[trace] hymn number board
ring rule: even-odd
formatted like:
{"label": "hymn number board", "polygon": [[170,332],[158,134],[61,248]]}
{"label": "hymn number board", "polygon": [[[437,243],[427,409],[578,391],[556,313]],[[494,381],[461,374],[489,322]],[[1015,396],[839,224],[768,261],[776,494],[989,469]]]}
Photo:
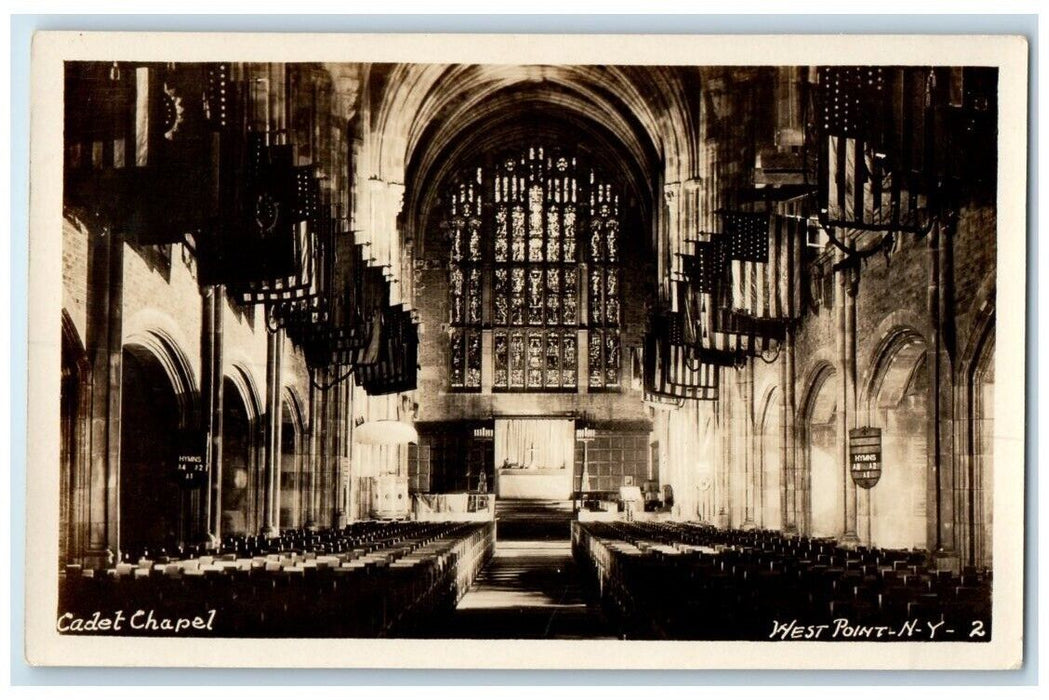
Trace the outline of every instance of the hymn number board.
{"label": "hymn number board", "polygon": [[183,431],[179,438],[176,468],[176,479],[183,486],[189,488],[199,486],[207,482],[208,468],[207,434],[200,431]]}
{"label": "hymn number board", "polygon": [[861,427],[849,431],[849,443],[850,471],[853,479],[857,486],[867,489],[872,488],[879,481],[882,471],[881,428]]}

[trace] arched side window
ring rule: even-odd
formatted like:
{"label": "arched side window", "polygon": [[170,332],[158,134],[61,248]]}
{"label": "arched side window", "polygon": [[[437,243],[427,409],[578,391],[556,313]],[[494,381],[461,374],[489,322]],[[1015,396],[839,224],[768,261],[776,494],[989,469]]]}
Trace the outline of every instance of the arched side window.
{"label": "arched side window", "polygon": [[[498,158],[489,166],[476,168],[453,188],[449,202],[451,342],[451,388],[461,391],[481,389],[481,328],[490,324],[492,331],[492,386],[495,391],[576,392],[582,379],[591,390],[616,389],[620,386],[620,345],[619,196],[612,184],[605,183],[594,171],[581,168],[573,156],[533,146],[526,151]],[[580,329],[588,329],[586,377],[580,377]]]}

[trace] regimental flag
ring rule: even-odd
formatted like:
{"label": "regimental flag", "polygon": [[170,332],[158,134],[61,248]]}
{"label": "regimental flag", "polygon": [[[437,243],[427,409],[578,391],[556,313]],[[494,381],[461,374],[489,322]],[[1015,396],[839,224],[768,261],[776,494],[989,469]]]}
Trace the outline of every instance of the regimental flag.
{"label": "regimental flag", "polygon": [[381,339],[374,362],[356,364],[354,370],[358,383],[371,395],[380,395],[413,390],[416,386],[418,351],[418,334],[410,312],[402,306],[383,308],[379,313],[383,320],[375,325],[382,327]]}
{"label": "regimental flag", "polygon": [[190,63],[145,64],[121,63],[74,63],[67,65],[66,84],[66,144],[67,200],[74,206],[86,205],[103,216],[111,230],[141,244],[162,244],[183,241],[186,234],[198,232],[210,218],[218,216],[218,147],[205,115],[205,92],[210,64]]}
{"label": "regimental flag", "polygon": [[315,169],[311,167],[292,168],[293,193],[288,217],[291,221],[293,244],[298,256],[298,261],[291,275],[274,278],[264,278],[249,282],[241,292],[242,300],[246,303],[268,303],[307,299],[316,295],[325,273],[327,258],[331,256],[332,217],[320,215],[322,209],[329,210],[321,192]]}
{"label": "regimental flag", "polygon": [[301,244],[303,232],[295,215],[295,194],[296,176],[292,165],[293,148],[286,144],[273,145],[268,143],[268,134],[254,133],[249,135],[248,160],[246,178],[246,194],[242,202],[240,216],[241,259],[246,264],[240,269],[244,283],[272,281],[294,275],[301,263]]}
{"label": "regimental flag", "polygon": [[803,219],[778,215],[743,213],[724,214],[726,233],[729,239],[729,263],[728,307],[731,311],[761,320],[785,320],[797,318],[801,312],[801,255],[807,230],[807,222]]}
{"label": "regimental flag", "polygon": [[204,104],[207,81],[207,65],[196,63],[168,63],[134,67],[134,98],[131,147],[125,151],[128,182],[128,205],[123,228],[130,237],[142,244],[160,244],[183,241],[186,234],[199,231],[208,220],[218,216],[217,176],[220,153],[206,117]]}
{"label": "regimental flag", "polygon": [[[820,67],[818,76],[820,101],[818,191],[821,223],[826,226],[866,230],[895,231],[925,231],[929,223],[924,157],[926,147],[925,104],[921,98],[922,82],[930,73],[924,69],[899,69],[873,66],[855,67]],[[917,90],[920,99],[913,99]]]}
{"label": "regimental flag", "polygon": [[312,237],[314,251],[308,266],[310,273],[307,278],[302,279],[303,286],[298,293],[274,304],[273,313],[292,338],[302,345],[312,335],[321,334],[330,335],[333,305],[334,241],[337,229],[343,224],[335,207],[330,207],[331,215],[307,223],[316,228],[316,235]]}

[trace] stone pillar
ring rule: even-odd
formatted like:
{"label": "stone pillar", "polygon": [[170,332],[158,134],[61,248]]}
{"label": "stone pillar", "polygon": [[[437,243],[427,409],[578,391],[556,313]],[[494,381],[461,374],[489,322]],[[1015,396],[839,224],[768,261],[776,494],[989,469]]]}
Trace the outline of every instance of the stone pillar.
{"label": "stone pillar", "polygon": [[840,440],[845,487],[843,545],[859,545],[857,522],[858,488],[851,476],[848,447],[848,431],[857,426],[856,325],[856,300],[859,281],[859,268],[848,267],[840,272],[843,286],[843,312],[844,324],[842,342],[843,354],[841,359],[842,373],[842,388],[843,420],[838,423],[844,427]]}
{"label": "stone pillar", "polygon": [[932,469],[935,539],[930,543],[935,566],[942,569],[958,570],[960,565],[955,518],[955,485],[953,435],[953,384],[952,379],[955,348],[953,283],[953,237],[957,221],[952,212],[934,226],[929,237],[930,267],[929,307],[931,312],[933,345],[930,359],[932,363],[931,381],[933,418],[932,425]]}
{"label": "stone pillar", "polygon": [[264,457],[264,494],[262,535],[271,537],[279,534],[280,449],[281,445],[281,401],[280,392],[281,358],[283,331],[278,330],[267,335],[266,407],[264,413],[265,418],[264,437],[265,442]]}
{"label": "stone pillar", "polygon": [[722,367],[718,369],[720,374],[719,378],[720,394],[718,404],[717,429],[720,439],[718,443],[718,456],[715,466],[715,479],[717,511],[716,526],[724,528],[730,527],[731,469],[730,463],[733,454],[732,413],[734,402],[733,393],[728,390],[728,368]]}
{"label": "stone pillar", "polygon": [[321,416],[320,405],[323,395],[311,381],[308,397],[308,424],[305,430],[305,441],[307,446],[306,465],[306,477],[303,520],[304,526],[311,529],[317,529],[317,508],[318,480],[320,465],[320,434]]}
{"label": "stone pillar", "polygon": [[223,358],[223,322],[225,303],[225,291],[223,286],[217,285],[204,290],[202,334],[202,392],[204,415],[204,426],[208,439],[209,486],[205,490],[205,517],[207,545],[214,548],[221,543],[222,501],[223,434],[224,389]]}
{"label": "stone pillar", "polygon": [[741,448],[738,452],[741,463],[740,468],[743,484],[743,503],[741,528],[746,529],[756,528],[755,515],[755,480],[754,421],[754,371],[753,362],[751,358],[738,372],[739,378],[740,398],[739,425],[738,432]]}
{"label": "stone pillar", "polygon": [[123,242],[102,226],[89,232],[86,343],[91,364],[90,383],[90,456],[88,484],[86,559],[92,564],[116,562],[120,554],[120,482],[122,347],[123,269]]}
{"label": "stone pillar", "polygon": [[795,422],[796,414],[795,381],[794,328],[788,328],[783,349],[783,361],[781,365],[782,452],[781,456],[783,479],[782,497],[783,501],[783,529],[785,533],[795,534],[801,531],[799,512],[799,494],[801,490],[797,465]]}

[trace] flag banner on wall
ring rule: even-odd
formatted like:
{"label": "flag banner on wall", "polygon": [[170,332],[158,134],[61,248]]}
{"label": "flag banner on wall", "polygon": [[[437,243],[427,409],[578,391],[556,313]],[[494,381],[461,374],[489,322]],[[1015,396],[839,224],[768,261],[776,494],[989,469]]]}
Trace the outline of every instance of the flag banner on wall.
{"label": "flag banner on wall", "polygon": [[780,215],[741,213],[723,213],[728,242],[728,308],[734,312],[765,320],[783,320],[797,318],[801,312],[801,257],[807,231],[807,220]]}
{"label": "flag banner on wall", "polygon": [[820,67],[818,74],[819,108],[817,130],[819,143],[818,192],[820,216],[822,225],[865,230],[925,232],[929,225],[930,173],[926,162],[929,139],[927,130],[929,94],[933,74],[929,69],[868,66]]}

